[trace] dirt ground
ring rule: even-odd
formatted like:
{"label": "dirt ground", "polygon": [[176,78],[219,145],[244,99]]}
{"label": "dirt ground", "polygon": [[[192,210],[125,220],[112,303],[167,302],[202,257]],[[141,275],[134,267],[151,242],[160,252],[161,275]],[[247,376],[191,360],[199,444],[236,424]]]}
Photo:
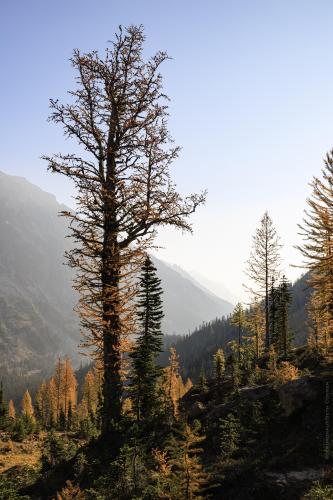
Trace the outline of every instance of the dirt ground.
{"label": "dirt ground", "polygon": [[38,440],[35,438],[30,438],[20,443],[12,441],[5,434],[0,434],[0,474],[2,474],[8,470],[15,466],[22,466],[26,465],[34,468],[37,465],[41,455],[41,444],[42,440]]}

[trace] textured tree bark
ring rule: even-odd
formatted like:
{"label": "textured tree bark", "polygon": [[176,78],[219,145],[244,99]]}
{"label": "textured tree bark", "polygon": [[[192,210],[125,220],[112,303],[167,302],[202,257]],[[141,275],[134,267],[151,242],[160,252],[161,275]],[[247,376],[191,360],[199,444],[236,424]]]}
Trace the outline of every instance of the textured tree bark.
{"label": "textured tree bark", "polygon": [[[121,369],[120,335],[121,333],[118,307],[119,301],[119,262],[116,242],[111,242],[106,231],[106,238],[107,242],[106,246],[103,276],[103,294],[105,298],[103,305],[103,354],[104,368],[103,391],[102,432],[102,439],[110,442],[112,447],[119,448],[119,437],[117,429],[117,423],[119,423],[121,418],[121,404],[122,392]],[[112,265],[108,264],[112,261]]]}
{"label": "textured tree bark", "polygon": [[115,160],[114,155],[109,155],[108,162],[104,201],[104,235],[102,257],[102,274],[103,326],[103,354],[104,368],[103,391],[102,434],[102,440],[111,446],[111,453],[117,454],[120,444],[119,424],[121,420],[122,392],[123,392],[121,376],[121,350],[120,346],[121,336],[120,305],[119,283],[120,279],[120,253],[118,239],[117,206],[115,192]]}

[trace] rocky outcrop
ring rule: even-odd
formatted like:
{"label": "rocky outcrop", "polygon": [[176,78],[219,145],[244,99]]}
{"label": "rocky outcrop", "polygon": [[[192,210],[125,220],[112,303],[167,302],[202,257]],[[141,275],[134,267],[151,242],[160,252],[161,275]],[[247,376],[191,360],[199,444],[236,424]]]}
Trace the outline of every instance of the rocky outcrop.
{"label": "rocky outcrop", "polygon": [[302,377],[298,379],[290,381],[277,389],[280,403],[286,417],[290,416],[291,414],[300,409],[317,398],[321,391],[324,391],[324,382],[311,377]]}
{"label": "rocky outcrop", "polygon": [[264,476],[268,481],[280,486],[285,487],[294,485],[294,486],[300,483],[310,483],[314,481],[320,480],[326,476],[326,471],[324,468],[316,469],[310,468],[305,470],[295,471],[291,471],[284,473],[268,472],[264,472]]}

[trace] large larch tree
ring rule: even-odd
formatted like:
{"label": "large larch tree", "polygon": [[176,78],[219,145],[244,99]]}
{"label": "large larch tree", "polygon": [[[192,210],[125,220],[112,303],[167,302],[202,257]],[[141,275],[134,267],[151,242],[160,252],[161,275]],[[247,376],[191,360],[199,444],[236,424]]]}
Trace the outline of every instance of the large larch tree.
{"label": "large larch tree", "polygon": [[51,121],[62,125],[66,137],[76,141],[74,153],[45,156],[50,171],[62,174],[73,180],[76,188],[76,212],[62,212],[70,220],[71,234],[76,244],[68,254],[69,265],[77,270],[74,286],[80,292],[79,311],[83,330],[86,334],[86,345],[92,346],[103,361],[103,385],[102,440],[111,444],[115,454],[120,445],[119,423],[121,419],[123,388],[122,365],[122,343],[125,335],[134,331],[132,304],[135,291],[133,273],[141,265],[143,253],[151,246],[159,226],[173,226],[185,231],[192,231],[188,218],[205,199],[205,193],[181,197],[171,180],[169,167],[178,156],[179,148],[174,145],[167,128],[167,98],[163,92],[160,66],[168,57],[165,52],[159,52],[147,61],[143,59],[144,32],[142,27],[132,26],[124,30],[120,27],[115,39],[102,56],[96,51],[83,54],[78,49],[74,51],[71,61],[77,74],[75,90],[71,91],[69,104],[63,104],[57,100],[51,100]]}
{"label": "large larch tree", "polygon": [[300,234],[303,238],[303,244],[297,247],[302,253],[304,259],[303,266],[310,271],[306,282],[314,290],[310,305],[310,317],[316,324],[314,325],[317,347],[321,346],[327,351],[332,344],[333,314],[333,198],[333,150],[326,155],[321,177],[314,177],[311,183],[312,192],[307,201],[308,205],[303,222],[300,226]]}
{"label": "large larch tree", "polygon": [[269,292],[272,279],[276,280],[280,275],[279,267],[280,265],[280,253],[281,246],[279,237],[271,219],[267,211],[266,211],[263,216],[257,229],[253,237],[253,241],[252,250],[247,265],[246,273],[251,282],[251,286],[247,287],[256,299],[263,300],[265,315],[265,346],[268,350],[270,343],[269,299]]}

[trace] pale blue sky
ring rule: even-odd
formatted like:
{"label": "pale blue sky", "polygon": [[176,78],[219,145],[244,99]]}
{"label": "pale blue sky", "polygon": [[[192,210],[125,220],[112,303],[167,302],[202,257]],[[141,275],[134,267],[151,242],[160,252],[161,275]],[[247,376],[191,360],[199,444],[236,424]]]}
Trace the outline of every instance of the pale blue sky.
{"label": "pale blue sky", "polygon": [[208,278],[222,282],[238,295],[242,293],[244,263],[248,256],[251,237],[263,212],[269,211],[284,242],[285,271],[294,279],[300,272],[289,268],[289,263],[297,263],[301,259],[293,247],[297,242],[297,224],[301,219],[311,175],[319,173],[325,152],[333,146],[333,97],[332,36],[333,4],[332,0],[288,0],[170,1],[56,0],[0,0],[1,110],[1,131],[0,170],[25,177],[57,196],[58,200],[70,204],[71,186],[69,182],[45,172],[45,165],[39,158],[41,154],[68,150],[71,146],[63,140],[61,130],[46,122],[49,98],[63,97],[73,85],[73,72],[68,62],[72,49],[77,47],[83,50],[103,49],[119,24],[144,24],[147,37],[146,52],[149,56],[159,49],[167,50],[174,59],[164,64],[165,88],[171,99],[170,127],[176,142],[184,148],[173,170],[175,179],[182,193],[208,188],[207,204],[194,218],[194,237],[163,230],[158,241],[167,248],[158,255],[189,270],[195,269]]}

